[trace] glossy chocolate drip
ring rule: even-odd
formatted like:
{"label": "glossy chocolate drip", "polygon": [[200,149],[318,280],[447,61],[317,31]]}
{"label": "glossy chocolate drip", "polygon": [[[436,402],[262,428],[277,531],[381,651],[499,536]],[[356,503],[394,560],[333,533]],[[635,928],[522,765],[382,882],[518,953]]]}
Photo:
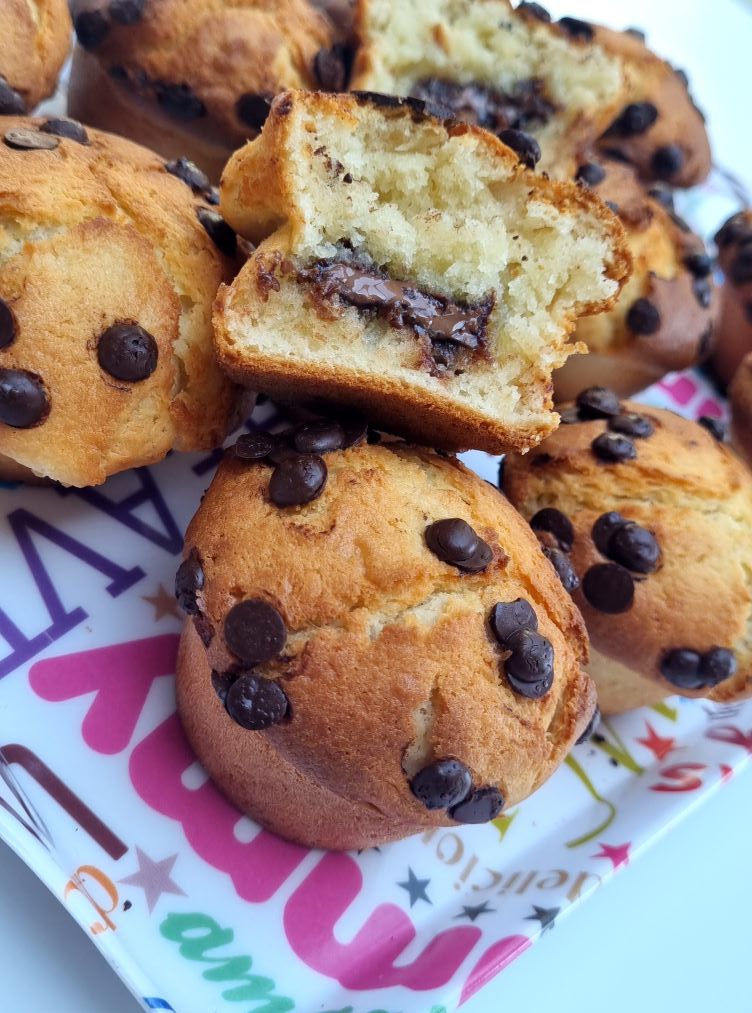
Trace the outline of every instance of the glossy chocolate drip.
{"label": "glossy chocolate drip", "polygon": [[459,304],[439,295],[422,292],[405,282],[395,280],[374,268],[353,262],[331,261],[319,261],[312,268],[298,272],[298,277],[316,286],[322,296],[328,299],[335,295],[359,309],[375,311],[394,327],[400,328],[411,327],[419,334],[442,346],[440,359],[445,360],[445,342],[474,351],[481,350],[494,299],[491,295],[478,304]]}
{"label": "glossy chocolate drip", "polygon": [[556,111],[556,107],[545,95],[543,82],[536,78],[518,82],[509,93],[502,92],[491,87],[477,83],[460,84],[455,82],[430,77],[417,82],[412,90],[411,96],[447,108],[460,120],[478,125],[497,133],[506,129],[526,129],[532,126],[545,124]]}

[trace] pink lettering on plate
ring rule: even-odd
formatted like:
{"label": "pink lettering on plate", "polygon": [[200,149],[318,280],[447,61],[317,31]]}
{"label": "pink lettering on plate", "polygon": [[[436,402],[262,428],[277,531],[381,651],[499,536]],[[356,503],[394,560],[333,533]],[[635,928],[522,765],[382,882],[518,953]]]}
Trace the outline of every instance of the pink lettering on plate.
{"label": "pink lettering on plate", "polygon": [[357,863],[344,853],[328,853],[318,864],[289,898],[284,910],[284,926],[289,943],[296,954],[313,969],[340,982],[343,987],[355,990],[379,989],[400,985],[417,991],[435,989],[448,983],[481,937],[480,929],[470,926],[460,926],[438,933],[412,962],[395,966],[396,962],[416,936],[416,930],[409,916],[395,904],[380,904],[369,916],[350,942],[342,943],[334,936],[336,923],[361,891],[363,878]]}
{"label": "pink lettering on plate", "polygon": [[154,679],[174,674],[179,637],[168,634],[39,661],[30,668],[29,679],[32,690],[44,700],[59,702],[95,692],[95,697],[83,721],[82,734],[85,742],[94,750],[104,755],[114,755],[125,749],[131,739]]}

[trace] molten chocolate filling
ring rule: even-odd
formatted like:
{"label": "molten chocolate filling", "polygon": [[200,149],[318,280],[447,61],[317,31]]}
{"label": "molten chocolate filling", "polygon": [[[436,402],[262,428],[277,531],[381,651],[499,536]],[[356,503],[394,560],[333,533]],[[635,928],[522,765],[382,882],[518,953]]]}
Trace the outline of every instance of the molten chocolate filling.
{"label": "molten chocolate filling", "polygon": [[321,298],[328,300],[335,296],[362,311],[374,312],[396,328],[412,328],[418,336],[431,341],[430,355],[437,366],[454,367],[458,365],[458,356],[463,351],[485,357],[485,336],[489,317],[496,300],[492,292],[482,302],[471,304],[457,303],[441,295],[423,292],[407,283],[393,279],[377,268],[356,262],[323,260],[315,263],[311,268],[298,270],[298,278],[313,285]]}
{"label": "molten chocolate filling", "polygon": [[412,97],[445,107],[452,112],[457,119],[477,125],[496,133],[510,128],[523,130],[535,125],[544,125],[556,111],[556,107],[544,94],[544,82],[535,78],[518,82],[508,94],[479,83],[460,84],[455,82],[434,78],[417,81],[411,92]]}

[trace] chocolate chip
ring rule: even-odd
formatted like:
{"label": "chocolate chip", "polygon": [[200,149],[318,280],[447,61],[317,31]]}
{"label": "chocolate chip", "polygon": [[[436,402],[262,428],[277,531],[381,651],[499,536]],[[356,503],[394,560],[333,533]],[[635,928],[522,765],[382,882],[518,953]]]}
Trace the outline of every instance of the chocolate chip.
{"label": "chocolate chip", "polygon": [[524,629],[511,634],[504,645],[511,653],[504,663],[505,675],[510,685],[515,692],[528,698],[537,699],[545,695],[552,686],[554,674],[554,652],[550,641],[536,631]]}
{"label": "chocolate chip", "polygon": [[321,48],[314,56],[313,65],[314,74],[322,90],[329,92],[341,92],[345,90],[347,81],[347,72],[344,48],[339,44],[335,44],[332,48]]}
{"label": "chocolate chip", "polygon": [[103,11],[95,9],[79,12],[74,18],[74,28],[79,44],[85,49],[90,50],[99,46],[106,38],[110,29],[110,23]]}
{"label": "chocolate chip", "polygon": [[258,599],[247,599],[234,605],[225,617],[224,626],[225,641],[229,649],[246,664],[264,663],[279,655],[285,645],[287,633],[284,622],[278,611],[265,601]]}
{"label": "chocolate chip", "polygon": [[[369,430],[367,421],[363,416],[356,412],[343,413],[339,415],[338,420],[344,431],[345,439],[342,449],[346,449],[361,443],[366,439],[370,442]],[[380,439],[372,442],[380,442]]]}
{"label": "chocolate chip", "polygon": [[66,118],[50,118],[40,125],[39,130],[44,133],[71,140],[82,145],[89,145],[90,142],[88,134],[84,126],[77,121]]}
{"label": "chocolate chip", "polygon": [[506,603],[502,602],[495,604],[491,611],[489,620],[492,632],[501,645],[505,645],[512,635],[522,630],[537,631],[538,625],[537,615],[528,601],[519,598],[514,601]]}
{"label": "chocolate chip", "polygon": [[229,690],[235,681],[237,677],[236,673],[223,673],[212,670],[211,677],[212,686],[223,707],[226,703],[226,700]]}
{"label": "chocolate chip", "polygon": [[590,186],[596,186],[602,182],[606,177],[606,172],[601,165],[595,162],[587,162],[579,166],[575,176],[575,180],[586,184]]}
{"label": "chocolate chip", "polygon": [[475,824],[486,823],[496,818],[503,809],[504,801],[500,791],[494,787],[482,787],[471,792],[468,797],[450,810],[450,816],[457,822],[467,824]]}
{"label": "chocolate chip", "polygon": [[249,92],[240,96],[235,103],[235,110],[238,117],[243,123],[257,131],[260,131],[269,115],[273,96]]}
{"label": "chocolate chip", "polygon": [[172,117],[179,120],[188,121],[204,117],[207,112],[206,106],[188,84],[175,84],[160,82],[155,82],[154,89],[157,101],[162,108]]}
{"label": "chocolate chip", "polygon": [[243,460],[259,461],[269,457],[275,447],[277,441],[271,434],[263,432],[252,432],[240,436],[234,446],[235,456]]}
{"label": "chocolate chip", "polygon": [[616,512],[609,512],[600,516],[596,521],[592,529],[592,537],[595,545],[600,552],[606,556],[610,556],[610,541],[615,532],[621,527],[629,522],[620,514]]}
{"label": "chocolate chip", "polygon": [[609,542],[607,555],[615,562],[619,563],[631,571],[643,574],[652,573],[657,567],[660,557],[660,547],[654,535],[649,531],[633,522],[626,522],[615,530]]}
{"label": "chocolate chip", "polygon": [[[564,425],[575,424],[581,421],[579,412],[576,406],[568,406],[562,409],[558,409],[560,418],[560,424]],[[542,455],[547,457],[550,461],[550,455]]]}
{"label": "chocolate chip", "polygon": [[263,730],[280,723],[288,716],[289,706],[288,698],[279,683],[252,673],[244,673],[233,682],[226,694],[225,706],[228,714],[236,723],[249,730]]}
{"label": "chocolate chip", "polygon": [[568,517],[559,510],[551,506],[540,510],[530,519],[530,526],[535,531],[542,531],[550,533],[555,538],[559,548],[566,552],[571,550],[574,540],[574,528]]}
{"label": "chocolate chip", "polygon": [[651,160],[652,171],[660,178],[665,179],[670,179],[678,173],[684,165],[685,157],[681,148],[675,144],[670,144],[659,148],[655,151]]}
{"label": "chocolate chip", "polygon": [[413,778],[410,783],[411,790],[418,800],[429,810],[446,809],[457,804],[467,797],[472,788],[472,776],[470,770],[460,761],[450,758],[444,758],[433,762],[420,770]]}
{"label": "chocolate chip", "polygon": [[580,41],[590,41],[594,35],[594,29],[588,22],[571,17],[561,17],[558,22],[559,26],[571,37]]}
{"label": "chocolate chip", "polygon": [[593,735],[601,719],[601,713],[599,708],[597,705],[588,724],[580,736],[576,741],[576,745],[582,744],[590,739]]}
{"label": "chocolate chip", "polygon": [[27,111],[26,103],[20,93],[13,89],[3,75],[0,75],[0,115],[24,115]]}
{"label": "chocolate chip", "polygon": [[651,186],[647,191],[649,196],[663,207],[670,212],[674,210],[674,199],[673,192],[666,184],[656,183]]}
{"label": "chocolate chip", "polygon": [[699,652],[684,648],[676,648],[666,652],[661,659],[659,668],[663,677],[673,685],[685,689],[700,689],[703,684],[700,674],[700,668],[702,661],[702,657]]}
{"label": "chocolate chip", "polygon": [[695,252],[687,255],[684,259],[684,264],[691,273],[697,278],[706,278],[711,274],[713,267],[713,262],[711,257],[705,252]]}
{"label": "chocolate chip", "polygon": [[725,423],[719,418],[705,415],[698,418],[698,423],[702,426],[720,443],[725,443],[727,439],[728,433]]}
{"label": "chocolate chip", "polygon": [[518,12],[525,13],[544,23],[551,23],[551,16],[547,9],[535,2],[529,2],[529,0],[524,0],[516,8]]}
{"label": "chocolate chip", "polygon": [[645,31],[639,28],[635,27],[629,27],[624,30],[624,33],[634,38],[643,43],[646,41],[646,35]]}
{"label": "chocolate chip", "polygon": [[544,545],[543,550],[544,554],[552,564],[564,588],[567,592],[571,593],[579,587],[580,583],[579,578],[576,573],[568,556],[561,550]]}
{"label": "chocolate chip", "polygon": [[527,168],[533,170],[541,158],[541,151],[540,146],[535,138],[523,131],[510,128],[501,131],[498,135],[501,141],[515,152],[520,160]]}
{"label": "chocolate chip", "polygon": [[674,73],[684,86],[685,88],[689,89],[689,79],[686,71],[681,68],[673,68]]}
{"label": "chocolate chip", "polygon": [[618,415],[621,411],[621,404],[616,394],[608,388],[596,386],[585,389],[576,397],[576,405],[578,413],[580,419],[587,420],[605,418]]}
{"label": "chocolate chip", "polygon": [[719,247],[723,247],[739,242],[744,242],[752,239],[752,224],[747,219],[744,212],[739,212],[728,219],[715,235],[715,242]]}
{"label": "chocolate chip", "polygon": [[101,368],[114,378],[126,382],[140,382],[151,376],[157,367],[159,350],[155,338],[138,324],[124,323],[114,325],[105,330],[98,338],[97,351],[98,361]]}
{"label": "chocolate chip", "polygon": [[195,547],[180,565],[177,571],[175,579],[175,596],[179,605],[184,612],[191,615],[198,615],[201,611],[197,603],[197,593],[204,588],[205,577],[200,558]]}
{"label": "chocolate chip", "polygon": [[710,307],[712,300],[712,289],[710,284],[707,279],[695,278],[692,283],[692,287],[693,293],[697,301],[702,308],[706,309]]}
{"label": "chocolate chip", "polygon": [[281,508],[306,504],[322,494],[327,478],[327,468],[323,458],[314,454],[294,454],[280,461],[275,468],[269,484],[269,495],[272,502]]}
{"label": "chocolate chip", "polygon": [[121,25],[131,25],[140,21],[143,16],[146,0],[111,0],[109,7],[110,18]]}
{"label": "chocolate chip", "polygon": [[718,647],[714,647],[703,655],[700,668],[700,674],[706,686],[714,686],[734,675],[737,669],[735,654],[730,650]]}
{"label": "chocolate chip", "polygon": [[658,117],[658,111],[655,105],[647,100],[627,105],[608,129],[606,133],[610,135],[617,135],[623,137],[627,137],[639,135],[645,132],[654,124]]}
{"label": "chocolate chip", "polygon": [[297,457],[298,453],[292,445],[292,439],[294,432],[294,428],[289,428],[285,430],[274,434],[274,439],[275,443],[268,459],[276,466],[286,459]]}
{"label": "chocolate chip", "polygon": [[739,250],[736,256],[733,260],[728,271],[728,275],[730,279],[734,284],[739,285],[752,281],[752,243],[745,243]]}
{"label": "chocolate chip", "polygon": [[0,298],[0,349],[6,348],[13,343],[17,335],[17,323],[15,315],[8,303]]}
{"label": "chocolate chip", "polygon": [[425,537],[427,546],[440,560],[467,572],[476,573],[485,569],[493,559],[493,553],[489,545],[481,539],[469,524],[460,518],[449,518],[434,522],[426,528]]}
{"label": "chocolate chip", "polygon": [[615,202],[610,200],[606,200],[605,203],[608,208],[615,214],[619,214],[620,206]]}
{"label": "chocolate chip", "polygon": [[654,432],[654,426],[649,418],[638,413],[623,413],[608,420],[608,427],[611,431],[615,432],[638,439],[642,439],[649,438]]}
{"label": "chocolate chip", "polygon": [[698,349],[697,353],[699,361],[703,361],[709,355],[713,345],[714,327],[712,320],[701,334],[698,344]]}
{"label": "chocolate chip", "polygon": [[237,237],[235,232],[225,221],[219,213],[208,208],[199,207],[196,213],[199,221],[214,244],[224,254],[231,257],[235,256],[237,249]]}
{"label": "chocolate chip", "polygon": [[7,130],[4,135],[4,143],[9,147],[16,150],[55,150],[59,145],[59,139],[48,134],[42,133],[38,130],[24,127],[18,127]]}
{"label": "chocolate chip", "polygon": [[[213,206],[219,206],[220,202],[220,192],[217,186],[210,186],[204,193],[204,197],[207,203]],[[251,246],[249,253],[253,250]]]}
{"label": "chocolate chip", "polygon": [[49,414],[50,408],[49,400],[42,381],[38,375],[25,370],[0,368],[0,422],[15,428],[31,428],[43,422]]}
{"label": "chocolate chip", "polygon": [[194,192],[203,193],[210,189],[210,182],[208,176],[192,161],[185,157],[182,157],[169,161],[165,165],[165,170],[178,178],[190,187]]}
{"label": "chocolate chip", "polygon": [[635,459],[637,455],[635,445],[631,439],[618,433],[604,432],[594,439],[591,444],[591,449],[597,458],[608,463],[622,462]]}
{"label": "chocolate chip", "polygon": [[627,325],[632,332],[638,335],[645,336],[653,335],[660,329],[661,323],[660,313],[656,306],[646,298],[638,298],[631,306],[626,317]]}
{"label": "chocolate chip", "polygon": [[333,420],[321,419],[301,426],[296,430],[293,439],[294,447],[301,453],[319,454],[336,451],[343,449],[345,442],[345,431],[339,423]]}
{"label": "chocolate chip", "polygon": [[630,573],[621,565],[614,563],[593,565],[586,573],[582,583],[583,594],[590,605],[599,611],[609,614],[620,614],[631,609],[634,599],[634,581]]}

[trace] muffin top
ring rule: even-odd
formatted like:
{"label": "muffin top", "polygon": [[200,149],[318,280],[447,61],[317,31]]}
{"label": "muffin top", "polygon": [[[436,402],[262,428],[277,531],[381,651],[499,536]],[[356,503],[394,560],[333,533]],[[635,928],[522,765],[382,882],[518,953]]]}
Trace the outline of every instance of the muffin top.
{"label": "muffin top", "polygon": [[0,130],[0,454],[40,475],[73,485],[97,484],[114,471],[159,459],[171,448],[194,449],[215,446],[223,439],[234,410],[234,390],[215,366],[211,346],[211,306],[219,284],[231,276],[235,237],[210,204],[208,182],[187,163],[165,164],[152,153],[120,138],[89,130],[70,120],[7,117]]}
{"label": "muffin top", "polygon": [[17,115],[32,111],[35,106],[54,91],[60,71],[70,47],[71,22],[66,0],[3,0],[0,11],[0,115]]}
{"label": "muffin top", "polygon": [[672,692],[729,700],[750,694],[752,683],[752,475],[723,442],[723,427],[717,420],[689,421],[671,412],[628,402],[620,403],[613,393],[594,387],[579,394],[577,405],[562,409],[563,426],[526,458],[511,454],[504,467],[504,489],[514,505],[552,545],[565,551],[581,585],[573,595],[583,614],[594,649],[646,677],[664,681],[667,695]]}

